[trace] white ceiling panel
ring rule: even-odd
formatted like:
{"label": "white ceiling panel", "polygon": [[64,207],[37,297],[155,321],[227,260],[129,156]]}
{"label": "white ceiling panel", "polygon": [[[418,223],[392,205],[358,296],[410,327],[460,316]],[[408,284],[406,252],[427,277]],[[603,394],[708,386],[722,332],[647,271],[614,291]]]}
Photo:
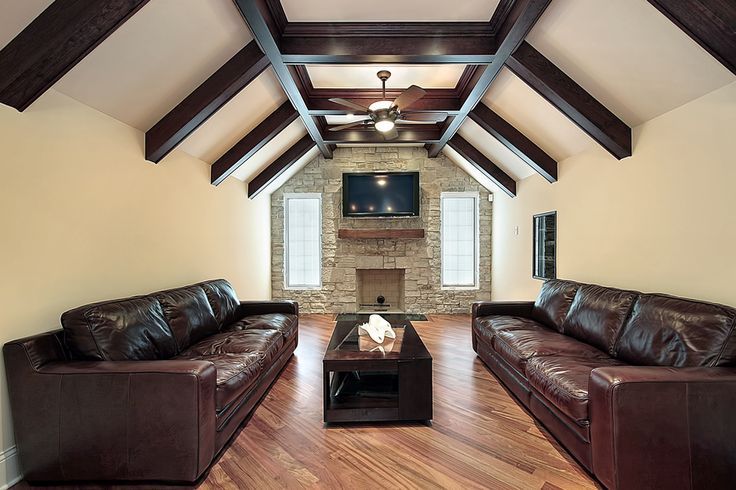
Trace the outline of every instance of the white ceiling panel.
{"label": "white ceiling panel", "polygon": [[532,45],[630,126],[638,125],[735,80],[733,75],[663,15],[647,2],[642,0],[554,0],[526,39]]}
{"label": "white ceiling panel", "polygon": [[467,119],[460,128],[459,133],[462,137],[487,157],[512,178],[517,181],[528,177],[534,173],[534,170],[510,150],[470,119]]}
{"label": "white ceiling panel", "polygon": [[465,0],[454,2],[449,2],[445,0],[397,0],[348,1],[342,0],[282,0],[282,5],[289,21],[489,21],[500,0]]}
{"label": "white ceiling panel", "polygon": [[301,120],[297,119],[283,130],[278,136],[265,145],[243,165],[231,175],[246,182],[253,178],[301,139],[307,132]]}
{"label": "white ceiling panel", "polygon": [[53,2],[53,0],[2,0],[0,20],[0,50],[4,47]]}
{"label": "white ceiling panel", "polygon": [[307,69],[314,88],[368,88],[381,89],[381,81],[376,75],[379,70],[389,70],[392,74],[387,83],[387,88],[402,89],[414,84],[424,88],[455,88],[466,66],[464,65],[323,65],[307,65]]}
{"label": "white ceiling panel", "polygon": [[211,164],[226,152],[236,143],[252,130],[287,100],[270,67],[265,71],[194,132],[178,147],[193,156]]}
{"label": "white ceiling panel", "polygon": [[251,40],[250,34],[239,13],[230,0],[156,0],[147,4],[84,59],[53,87],[79,101],[143,131],[147,130]]}
{"label": "white ceiling panel", "polygon": [[535,91],[505,68],[500,73],[489,90],[485,95],[482,101],[556,160],[560,161],[585,150],[596,143],[576,125]]}

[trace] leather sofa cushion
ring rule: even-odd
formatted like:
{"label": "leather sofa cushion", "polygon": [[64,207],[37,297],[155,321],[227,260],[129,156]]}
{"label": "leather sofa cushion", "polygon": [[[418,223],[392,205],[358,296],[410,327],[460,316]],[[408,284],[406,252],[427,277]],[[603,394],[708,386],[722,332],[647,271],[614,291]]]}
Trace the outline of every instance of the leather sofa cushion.
{"label": "leather sofa cushion", "polygon": [[562,331],[562,324],[570,308],[573,299],[580,284],[574,282],[554,279],[543,283],[538,296],[532,309],[531,318],[545,325],[558,331]]}
{"label": "leather sofa cushion", "polygon": [[216,380],[215,407],[218,412],[226,408],[256,383],[263,370],[260,353],[224,353],[205,355],[197,355],[190,352],[176,358],[179,359],[211,361],[216,369]]}
{"label": "leather sofa cushion", "polygon": [[82,360],[101,360],[112,361],[169,359],[177,353],[177,343],[164,317],[163,309],[157,299],[148,295],[125,299],[102,302],[84,306],[66,312],[60,317],[65,334],[65,341],[74,358]]}
{"label": "leather sofa cushion", "polygon": [[525,372],[526,364],[529,359],[540,356],[559,355],[578,356],[588,358],[609,358],[607,354],[594,347],[562,334],[548,329],[544,330],[531,330],[501,331],[493,339],[493,347],[495,351],[521,373]]}
{"label": "leather sofa cushion", "polygon": [[180,354],[176,359],[204,360],[213,362],[217,370],[216,407],[218,411],[224,409],[234,400],[246,392],[278,355],[284,344],[283,335],[276,330],[246,330],[242,331],[223,332],[210,336],[195,344]]}
{"label": "leather sofa cushion", "polygon": [[612,358],[591,358],[576,356],[553,356],[536,357],[529,360],[526,365],[526,374],[529,384],[550,403],[581,426],[589,425],[588,396],[588,384],[591,371],[597,367],[616,366],[623,365],[623,363]]}
{"label": "leather sofa cushion", "polygon": [[640,296],[634,306],[630,319],[623,328],[615,349],[615,357],[634,365],[647,365],[685,367],[708,366],[727,366],[736,364],[736,344],[734,340],[736,321],[736,309],[720,305],[655,294],[646,294]]}
{"label": "leather sofa cushion", "polygon": [[222,278],[217,280],[207,281],[199,284],[205,292],[218,323],[220,330],[223,326],[231,324],[235,320],[236,311],[240,302],[231,284]]}
{"label": "leather sofa cushion", "polygon": [[630,312],[638,293],[588,284],[580,286],[574,298],[568,314],[562,325],[563,334],[569,335],[612,355],[614,344],[620,331]]}
{"label": "leather sofa cushion", "polygon": [[290,341],[292,336],[297,332],[298,319],[297,315],[278,313],[271,314],[249,315],[225,327],[222,332],[249,330],[247,329],[264,330],[278,330],[284,337],[286,342]]}
{"label": "leather sofa cushion", "polygon": [[473,326],[477,336],[489,345],[492,345],[492,340],[495,335],[502,331],[533,330],[549,330],[548,328],[531,319],[522,317],[510,316],[494,316],[480,317],[475,319]]}
{"label": "leather sofa cushion", "polygon": [[161,305],[165,317],[177,343],[178,350],[182,351],[203,338],[218,332],[218,324],[204,291],[201,287],[197,286],[186,287],[153,294]]}

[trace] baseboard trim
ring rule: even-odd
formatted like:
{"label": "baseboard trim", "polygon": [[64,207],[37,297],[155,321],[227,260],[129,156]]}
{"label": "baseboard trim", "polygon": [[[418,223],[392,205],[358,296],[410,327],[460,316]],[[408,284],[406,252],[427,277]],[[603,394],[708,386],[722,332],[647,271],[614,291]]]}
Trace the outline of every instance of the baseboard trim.
{"label": "baseboard trim", "polygon": [[22,480],[22,476],[19,463],[17,450],[15,446],[13,446],[1,452],[0,453],[0,490],[5,490]]}

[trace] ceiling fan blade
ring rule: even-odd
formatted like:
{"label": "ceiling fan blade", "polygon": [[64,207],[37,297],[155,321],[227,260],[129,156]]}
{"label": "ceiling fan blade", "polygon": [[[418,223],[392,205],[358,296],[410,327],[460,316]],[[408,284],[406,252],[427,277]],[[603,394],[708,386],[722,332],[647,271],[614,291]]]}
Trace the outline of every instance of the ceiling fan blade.
{"label": "ceiling fan blade", "polygon": [[444,112],[423,112],[421,113],[402,113],[399,117],[404,120],[408,121],[419,122],[441,122],[445,120],[448,116],[448,114]]}
{"label": "ceiling fan blade", "polygon": [[329,100],[334,103],[362,112],[369,112],[368,108],[352,102],[348,100],[341,98],[330,98]]}
{"label": "ceiling fan blade", "polygon": [[335,126],[331,126],[327,129],[330,131],[337,131],[346,129],[351,128],[357,126],[361,126],[365,124],[365,121],[369,119],[367,116],[366,118],[346,124]]}
{"label": "ceiling fan blade", "polygon": [[382,133],[385,140],[388,141],[398,138],[399,134],[395,126],[392,130],[384,133]]}
{"label": "ceiling fan blade", "polygon": [[399,124],[409,127],[407,126],[428,125],[433,125],[438,124],[434,121],[414,121],[398,119],[395,124]]}
{"label": "ceiling fan blade", "polygon": [[399,108],[400,111],[408,107],[426,95],[426,91],[416,85],[412,85],[407,89],[395,99],[393,104]]}

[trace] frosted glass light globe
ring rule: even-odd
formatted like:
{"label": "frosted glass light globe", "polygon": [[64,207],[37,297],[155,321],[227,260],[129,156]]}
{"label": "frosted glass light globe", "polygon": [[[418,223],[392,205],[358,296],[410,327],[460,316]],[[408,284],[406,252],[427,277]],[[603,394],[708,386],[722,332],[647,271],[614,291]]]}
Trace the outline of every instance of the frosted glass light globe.
{"label": "frosted glass light globe", "polygon": [[391,108],[393,104],[391,101],[383,100],[382,101],[378,101],[373,103],[369,106],[370,111],[375,111],[385,109],[389,109]]}
{"label": "frosted glass light globe", "polygon": [[375,127],[377,131],[383,132],[387,132],[391,131],[394,127],[394,122],[390,120],[380,120],[375,123]]}

